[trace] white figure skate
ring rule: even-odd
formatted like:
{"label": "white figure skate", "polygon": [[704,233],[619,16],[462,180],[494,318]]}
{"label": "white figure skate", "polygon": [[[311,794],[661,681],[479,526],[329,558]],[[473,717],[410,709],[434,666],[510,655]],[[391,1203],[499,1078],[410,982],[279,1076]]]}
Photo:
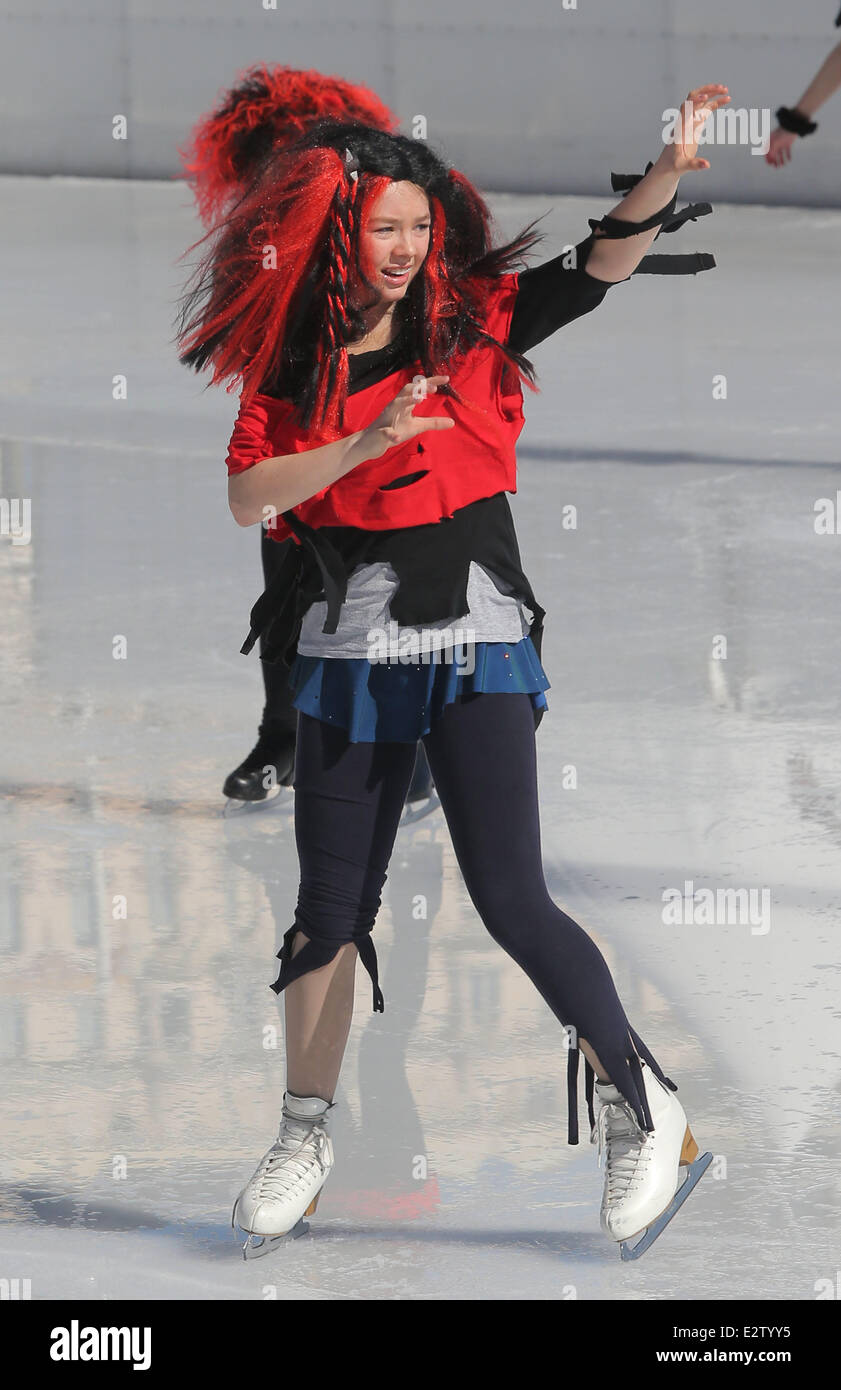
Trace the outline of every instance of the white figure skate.
{"label": "white figure skate", "polygon": [[[712,1160],[711,1152],[701,1155],[687,1123],[685,1112],[674,1094],[658,1081],[649,1067],[641,1063],[650,1112],[656,1130],[650,1135],[640,1129],[631,1105],[612,1084],[595,1082],[600,1107],[591,1140],[599,1145],[599,1164],[606,1149],[605,1185],[601,1209],[601,1227],[608,1236],[619,1242],[622,1261],[638,1259],[655,1241],[700,1180]],[[632,1247],[628,1242],[639,1234],[642,1238]]]}
{"label": "white figure skate", "polygon": [[333,1166],[334,1156],[328,1129],[331,1104],[318,1097],[300,1098],[284,1092],[283,1116],[277,1141],[264,1156],[256,1171],[235,1202],[232,1215],[232,1227],[238,1226],[248,1237],[243,1247],[243,1258],[248,1259],[269,1254],[288,1236],[298,1238],[308,1232],[310,1226],[301,1218],[315,1213],[322,1188]]}

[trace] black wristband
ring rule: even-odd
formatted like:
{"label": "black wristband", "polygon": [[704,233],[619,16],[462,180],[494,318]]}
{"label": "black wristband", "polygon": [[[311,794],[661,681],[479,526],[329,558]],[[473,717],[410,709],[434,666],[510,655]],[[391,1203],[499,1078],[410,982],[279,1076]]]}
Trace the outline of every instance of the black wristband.
{"label": "black wristband", "polygon": [[791,109],[781,106],[775,113],[776,117],[781,128],[802,137],[813,133],[817,128],[817,124],[795,108]]}

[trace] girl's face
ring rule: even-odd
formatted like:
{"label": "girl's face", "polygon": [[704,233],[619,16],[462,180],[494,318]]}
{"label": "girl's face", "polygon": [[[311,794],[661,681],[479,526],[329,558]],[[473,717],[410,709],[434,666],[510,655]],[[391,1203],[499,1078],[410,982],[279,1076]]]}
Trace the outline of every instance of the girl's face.
{"label": "girl's face", "polygon": [[[360,263],[364,273],[382,301],[395,302],[404,297],[412,280],[418,273],[427,254],[430,236],[430,208],[425,194],[414,184],[403,181],[390,183],[372,206],[367,224],[360,232]],[[371,293],[362,285],[361,292],[365,298]]]}

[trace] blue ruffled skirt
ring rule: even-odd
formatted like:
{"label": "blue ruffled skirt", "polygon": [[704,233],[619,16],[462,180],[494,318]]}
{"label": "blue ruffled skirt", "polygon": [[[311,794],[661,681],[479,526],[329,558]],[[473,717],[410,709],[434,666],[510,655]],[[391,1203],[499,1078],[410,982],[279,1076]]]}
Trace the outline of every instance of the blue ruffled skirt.
{"label": "blue ruffled skirt", "polygon": [[[544,693],[551,686],[529,635],[517,643],[481,642],[464,647],[462,666],[453,661],[372,662],[365,658],[325,658],[296,654],[289,676],[295,708],[314,717],[347,729],[350,742],[416,742],[427,733],[446,707],[468,692],[512,692],[529,694],[535,712],[549,709]],[[468,663],[473,669],[463,670]]]}

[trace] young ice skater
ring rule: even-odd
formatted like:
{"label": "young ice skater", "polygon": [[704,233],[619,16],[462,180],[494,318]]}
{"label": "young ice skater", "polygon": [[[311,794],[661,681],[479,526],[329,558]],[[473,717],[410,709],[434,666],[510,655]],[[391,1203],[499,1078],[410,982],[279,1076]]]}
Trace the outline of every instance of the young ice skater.
{"label": "young ice skater", "polygon": [[540,659],[544,613],[523,570],[507,494],[516,490],[516,442],[523,425],[523,383],[534,385],[527,352],[603,300],[610,287],[638,272],[691,273],[714,264],[709,256],[647,256],[655,236],[709,210],[705,204],[675,212],[680,175],[710,168],[697,154],[697,134],[710,112],[729,99],[717,83],[689,93],[681,136],[640,176],[614,180],[627,194],[575,249],[537,267],[519,268],[539,237],[529,228],[507,245],[493,247],[489,210],[475,187],[424,143],[357,122],[320,121],[270,158],[214,230],[183,303],[180,360],[242,390],[227,460],[230,508],[240,526],[267,525],[274,543],[290,541],[281,567],[253,609],[245,651],[261,638],[263,660],[287,668],[298,720],[294,788],[300,883],[293,923],[284,937],[275,992],[285,992],[287,1072],[279,1135],[236,1200],[233,1220],[247,1236],[244,1254],[265,1253],[313,1211],[334,1162],[329,1118],[351,1022],[357,955],[372,978],[374,1010],[384,1008],[372,935],[418,740],[423,742],[465,884],[486,930],[527,974],[558,1020],[558,1057],[568,1054],[569,1142],[578,1142],[576,1085],[579,1051],[584,1053],[591,1137],[607,1157],[601,1227],[633,1259],[654,1240],[705,1170],[676,1090],[624,1012],[606,963],[591,938],[549,897],[541,859],[535,736],[550,685]]}

